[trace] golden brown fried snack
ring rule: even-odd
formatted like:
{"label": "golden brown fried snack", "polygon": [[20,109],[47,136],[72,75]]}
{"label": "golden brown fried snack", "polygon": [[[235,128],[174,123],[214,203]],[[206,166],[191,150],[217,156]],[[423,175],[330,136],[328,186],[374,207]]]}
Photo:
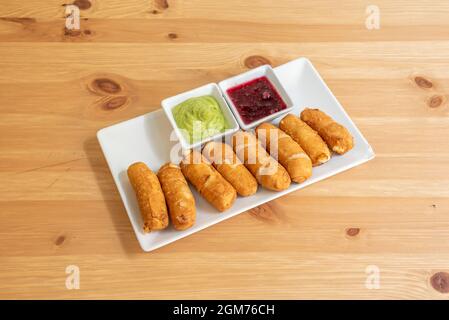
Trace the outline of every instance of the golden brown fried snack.
{"label": "golden brown fried snack", "polygon": [[180,166],[183,174],[195,187],[202,196],[217,209],[220,211],[224,211],[230,208],[233,204],[236,198],[236,191],[229,182],[227,182],[215,168],[197,151],[190,150],[185,154]]}
{"label": "golden brown fried snack", "polygon": [[144,232],[149,232],[166,228],[168,225],[168,216],[166,204],[163,192],[157,176],[142,162],[138,162],[129,166],[127,172],[129,180],[135,192],[143,221],[144,222],[143,227]]}
{"label": "golden brown fried snack", "polygon": [[249,196],[257,192],[258,184],[255,178],[242,163],[238,158],[230,146],[226,144],[218,142],[208,142],[203,149],[203,154],[213,165],[217,170],[236,190],[239,195],[244,196]]}
{"label": "golden brown fried snack", "polygon": [[279,124],[279,128],[289,135],[293,140],[297,142],[310,158],[313,166],[319,165],[326,162],[330,159],[330,151],[326,144],[316,131],[311,128],[307,124],[297,117],[291,114],[289,114],[281,120]]}
{"label": "golden brown fried snack", "polygon": [[331,150],[339,154],[343,154],[352,149],[353,147],[353,138],[347,129],[343,126],[336,122],[329,116],[325,113],[318,109],[312,109],[306,108],[301,114],[301,119],[305,122],[311,127],[318,132],[319,135],[324,139]]}
{"label": "golden brown fried snack", "polygon": [[170,219],[173,225],[176,230],[184,230],[189,228],[194,225],[196,216],[195,200],[186,180],[183,175],[180,168],[178,166],[171,163],[165,163],[159,170],[157,175],[161,184],[165,197],[168,208]]}
{"label": "golden brown fried snack", "polygon": [[254,135],[248,132],[240,131],[235,133],[232,138],[233,142],[232,144],[235,152],[239,158],[256,178],[261,185],[267,189],[275,191],[281,191],[287,189],[291,183],[290,177],[284,167],[268,154]]}
{"label": "golden brown fried snack", "polygon": [[269,123],[263,123],[256,128],[256,135],[266,149],[274,158],[278,160],[281,165],[284,166],[289,174],[292,181],[299,183],[303,182],[312,175],[312,163],[310,159],[300,146],[300,145],[284,132],[275,126]]}

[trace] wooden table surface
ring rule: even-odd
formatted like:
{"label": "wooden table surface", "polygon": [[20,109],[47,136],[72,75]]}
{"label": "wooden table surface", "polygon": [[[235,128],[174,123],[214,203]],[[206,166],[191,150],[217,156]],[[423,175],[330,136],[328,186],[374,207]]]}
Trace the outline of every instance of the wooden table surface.
{"label": "wooden table surface", "polygon": [[[81,31],[65,29],[65,0],[1,0],[0,15],[0,298],[143,298],[147,299],[254,298],[426,298],[447,299],[449,295],[449,82],[449,5],[448,1],[336,1],[259,0],[255,1],[161,0],[76,0],[81,12]],[[377,156],[370,162],[228,220],[150,253],[141,251],[95,136],[98,129],[158,109],[163,98],[209,82],[217,81],[267,62],[275,66],[301,56],[308,56],[372,146]],[[68,265],[79,266],[80,288],[69,290],[66,285]],[[369,29],[364,25],[371,5],[379,6],[380,29]]]}

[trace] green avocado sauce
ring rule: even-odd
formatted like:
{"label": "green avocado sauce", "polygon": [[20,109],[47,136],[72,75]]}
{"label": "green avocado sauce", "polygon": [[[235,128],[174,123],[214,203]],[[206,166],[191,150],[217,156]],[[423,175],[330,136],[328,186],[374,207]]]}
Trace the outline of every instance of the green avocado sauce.
{"label": "green avocado sauce", "polygon": [[176,123],[178,127],[189,142],[192,143],[199,141],[205,138],[224,131],[228,128],[228,124],[216,99],[212,96],[207,95],[198,97],[191,98],[175,106],[172,111]]}

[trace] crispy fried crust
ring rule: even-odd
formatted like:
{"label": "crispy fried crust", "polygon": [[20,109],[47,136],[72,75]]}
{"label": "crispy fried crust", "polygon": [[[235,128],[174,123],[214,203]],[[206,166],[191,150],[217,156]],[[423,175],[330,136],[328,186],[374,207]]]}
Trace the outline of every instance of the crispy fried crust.
{"label": "crispy fried crust", "polygon": [[312,175],[312,163],[310,159],[300,146],[300,145],[284,132],[275,126],[269,123],[263,123],[256,128],[256,136],[265,148],[274,158],[278,160],[281,165],[285,167],[292,181],[299,183],[303,182]]}
{"label": "crispy fried crust", "polygon": [[196,215],[195,200],[186,180],[178,166],[171,163],[165,163],[159,170],[157,175],[161,184],[165,197],[168,208],[170,219],[173,225],[176,230],[186,230],[195,224]]}
{"label": "crispy fried crust", "polygon": [[218,142],[210,142],[205,145],[202,153],[213,165],[217,170],[236,190],[239,195],[244,196],[249,196],[257,192],[258,184],[254,177],[242,163],[238,158],[230,146],[226,144]]}
{"label": "crispy fried crust", "polygon": [[165,199],[157,176],[142,162],[138,162],[129,166],[127,172],[129,180],[136,194],[140,210],[143,220],[143,228],[144,232],[149,232],[166,228],[168,225],[168,214]]}
{"label": "crispy fried crust", "polygon": [[297,142],[310,158],[313,166],[316,166],[326,162],[330,159],[330,151],[326,144],[317,132],[307,125],[307,124],[297,117],[291,114],[289,114],[281,120],[279,124],[279,128],[289,135],[295,142]]}
{"label": "crispy fried crust", "polygon": [[312,109],[306,108],[301,114],[301,119],[305,122],[311,127],[318,132],[318,133],[325,141],[331,150],[339,154],[343,154],[352,149],[353,147],[353,138],[347,129],[343,126],[336,122],[329,116],[325,113],[318,109]]}
{"label": "crispy fried crust", "polygon": [[191,182],[201,195],[219,211],[224,211],[230,208],[233,204],[236,198],[236,191],[230,183],[224,179],[221,175],[199,152],[191,150],[185,154],[183,159],[180,164],[182,172],[187,179]]}
{"label": "crispy fried crust", "polygon": [[287,189],[291,183],[290,177],[284,167],[268,154],[254,135],[248,132],[240,131],[233,135],[232,140],[232,144],[235,152],[239,158],[253,175],[260,184],[267,189],[275,191],[281,191]]}

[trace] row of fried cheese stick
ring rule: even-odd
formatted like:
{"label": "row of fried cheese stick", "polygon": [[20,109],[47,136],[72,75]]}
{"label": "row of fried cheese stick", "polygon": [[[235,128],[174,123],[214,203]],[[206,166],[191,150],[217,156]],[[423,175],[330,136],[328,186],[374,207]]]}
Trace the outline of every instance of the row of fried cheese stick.
{"label": "row of fried cheese stick", "polygon": [[[347,153],[353,146],[353,139],[348,130],[319,109],[305,109],[299,118],[291,114],[284,117],[279,124],[279,128],[269,123],[263,123],[256,128],[255,135],[249,132],[239,131],[232,138],[232,147],[224,143],[210,142],[205,145],[201,153],[192,149],[185,153],[179,167],[171,163],[164,164],[156,175],[142,162],[132,164],[128,169],[128,177],[135,191],[143,220],[143,231],[149,232],[166,228],[169,223],[169,216],[175,229],[184,230],[194,225],[196,216],[195,201],[185,178],[194,186],[203,197],[219,211],[225,211],[233,205],[237,195],[250,196],[256,192],[259,184],[268,190],[279,191],[287,189],[292,182],[300,183],[312,176],[312,167],[324,163],[330,159],[331,150],[339,154]],[[266,151],[277,154],[277,160]]]}

